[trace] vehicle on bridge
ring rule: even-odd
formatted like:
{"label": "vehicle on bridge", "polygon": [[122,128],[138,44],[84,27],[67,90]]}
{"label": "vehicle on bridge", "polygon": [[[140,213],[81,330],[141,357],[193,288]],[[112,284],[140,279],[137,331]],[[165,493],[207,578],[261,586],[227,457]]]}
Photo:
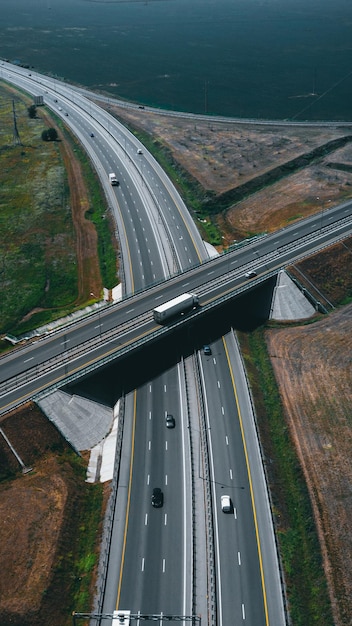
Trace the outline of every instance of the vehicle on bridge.
{"label": "vehicle on bridge", "polygon": [[153,311],[153,316],[155,321],[159,324],[163,324],[178,315],[182,315],[187,312],[198,307],[199,303],[198,296],[195,294],[185,293],[157,307]]}

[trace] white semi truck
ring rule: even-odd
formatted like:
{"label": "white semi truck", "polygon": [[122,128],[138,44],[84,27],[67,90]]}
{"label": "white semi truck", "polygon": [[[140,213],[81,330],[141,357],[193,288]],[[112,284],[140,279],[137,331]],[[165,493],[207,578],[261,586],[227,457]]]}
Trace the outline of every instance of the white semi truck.
{"label": "white semi truck", "polygon": [[157,307],[153,311],[153,316],[155,321],[159,324],[163,324],[172,318],[176,317],[177,315],[181,315],[191,310],[196,308],[199,304],[199,300],[196,294],[189,293],[185,293]]}
{"label": "white semi truck", "polygon": [[120,183],[118,181],[115,173],[109,173],[109,181],[112,186],[116,186]]}

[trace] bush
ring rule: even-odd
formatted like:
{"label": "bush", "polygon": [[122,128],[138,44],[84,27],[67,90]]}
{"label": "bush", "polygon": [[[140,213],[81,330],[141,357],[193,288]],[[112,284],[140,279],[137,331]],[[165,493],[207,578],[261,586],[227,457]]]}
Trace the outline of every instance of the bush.
{"label": "bush", "polygon": [[43,141],[56,141],[58,137],[58,134],[55,128],[50,128],[48,129],[43,131],[41,136]]}
{"label": "bush", "polygon": [[28,112],[29,118],[33,119],[36,118],[36,107],[34,104],[28,107]]}

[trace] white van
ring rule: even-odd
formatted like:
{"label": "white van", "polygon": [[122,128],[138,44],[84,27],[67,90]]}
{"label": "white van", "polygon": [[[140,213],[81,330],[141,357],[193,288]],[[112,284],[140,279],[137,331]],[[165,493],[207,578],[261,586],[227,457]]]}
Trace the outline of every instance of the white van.
{"label": "white van", "polygon": [[222,511],[226,513],[231,512],[232,507],[231,500],[230,496],[226,495],[222,495],[221,498],[221,507]]}

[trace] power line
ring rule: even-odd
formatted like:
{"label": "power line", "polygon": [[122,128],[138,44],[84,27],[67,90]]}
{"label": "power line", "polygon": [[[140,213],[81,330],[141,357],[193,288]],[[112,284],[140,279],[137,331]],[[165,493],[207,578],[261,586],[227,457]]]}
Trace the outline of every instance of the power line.
{"label": "power line", "polygon": [[12,99],[13,117],[13,121],[14,125],[13,130],[13,141],[14,145],[22,145],[22,144],[18,130],[17,125],[16,113],[15,108],[15,101],[13,100]]}

